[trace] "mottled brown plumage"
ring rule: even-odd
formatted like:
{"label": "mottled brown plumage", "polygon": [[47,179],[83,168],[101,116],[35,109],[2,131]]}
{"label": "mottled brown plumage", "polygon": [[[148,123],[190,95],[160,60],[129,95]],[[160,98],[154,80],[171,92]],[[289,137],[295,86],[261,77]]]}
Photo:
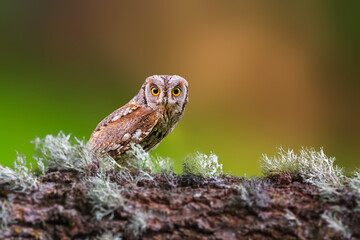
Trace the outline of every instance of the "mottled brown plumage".
{"label": "mottled brown plumage", "polygon": [[92,134],[90,139],[90,143],[95,150],[102,152],[106,152],[116,159],[126,156],[127,150],[131,149],[131,143],[140,144],[145,151],[149,152],[156,148],[163,138],[169,134],[174,128],[183,115],[185,110],[185,106],[188,100],[188,84],[183,77],[166,75],[155,75],[147,78],[140,91],[131,101],[122,107],[116,110],[100,122]]}

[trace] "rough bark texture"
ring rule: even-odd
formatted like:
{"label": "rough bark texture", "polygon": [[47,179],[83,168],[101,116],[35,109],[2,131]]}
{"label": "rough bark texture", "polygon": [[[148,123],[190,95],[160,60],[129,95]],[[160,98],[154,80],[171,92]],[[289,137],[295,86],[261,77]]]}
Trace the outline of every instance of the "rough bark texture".
{"label": "rough bark texture", "polygon": [[[0,239],[101,239],[102,233],[117,234],[123,239],[343,239],[341,235],[328,228],[327,223],[321,218],[321,214],[332,206],[321,202],[316,187],[307,184],[298,179],[293,179],[287,174],[272,176],[267,179],[246,179],[225,175],[218,178],[210,178],[206,179],[194,176],[154,175],[154,181],[146,180],[131,183],[120,180],[115,172],[107,173],[111,180],[121,186],[124,190],[121,194],[126,200],[124,205],[98,222],[92,214],[92,207],[87,196],[88,187],[82,180],[84,176],[74,171],[53,171],[40,178],[40,187],[36,190],[25,193],[10,192],[0,185],[0,201],[10,200],[12,204],[8,226],[0,232]],[[138,213],[145,215],[145,225],[137,226],[131,218]],[[359,223],[354,222],[352,239],[360,238],[360,230]]]}

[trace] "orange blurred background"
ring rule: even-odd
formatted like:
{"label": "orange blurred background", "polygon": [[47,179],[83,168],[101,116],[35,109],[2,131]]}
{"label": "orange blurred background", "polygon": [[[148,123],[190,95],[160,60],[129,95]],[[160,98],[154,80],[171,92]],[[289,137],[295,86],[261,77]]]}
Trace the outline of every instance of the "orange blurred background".
{"label": "orange blurred background", "polygon": [[316,1],[165,1],[121,1],[111,2],[89,1],[48,1],[40,2],[14,1],[2,2],[0,8],[0,36],[1,121],[1,165],[11,165],[16,155],[15,149],[31,157],[33,152],[30,140],[50,134],[57,134],[60,130],[88,140],[91,133],[99,122],[115,109],[122,106],[136,94],[147,76],[155,74],[176,74],[188,79],[190,100],[183,118],[175,129],[153,153],[168,156],[179,162],[184,156],[197,150],[206,153],[213,152],[217,154],[225,172],[240,175],[261,174],[258,161],[263,153],[274,154],[278,146],[297,149],[301,146],[323,147],[327,155],[337,157],[336,163],[350,171],[360,166],[360,97],[359,93],[360,59],[360,2]]}

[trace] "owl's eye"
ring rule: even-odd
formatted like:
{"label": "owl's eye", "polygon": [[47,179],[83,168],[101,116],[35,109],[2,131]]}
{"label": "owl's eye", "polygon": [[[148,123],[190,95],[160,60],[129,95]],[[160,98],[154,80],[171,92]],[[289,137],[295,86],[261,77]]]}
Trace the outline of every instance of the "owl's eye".
{"label": "owl's eye", "polygon": [[175,96],[179,96],[181,92],[180,88],[177,87],[172,90],[172,94]]}
{"label": "owl's eye", "polygon": [[155,96],[159,95],[160,91],[159,88],[155,87],[154,86],[151,90],[152,94]]}

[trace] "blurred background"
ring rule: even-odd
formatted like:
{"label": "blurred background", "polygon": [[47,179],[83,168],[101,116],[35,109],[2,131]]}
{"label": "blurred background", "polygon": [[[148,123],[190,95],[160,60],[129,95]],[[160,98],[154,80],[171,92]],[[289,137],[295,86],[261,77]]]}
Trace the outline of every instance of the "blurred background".
{"label": "blurred background", "polygon": [[87,1],[2,1],[0,8],[0,96],[1,115],[0,164],[11,167],[17,151],[31,158],[33,151],[32,139],[61,131],[87,140],[98,123],[115,109],[122,106],[138,92],[146,77],[155,74],[176,74],[188,79],[190,100],[183,118],[175,129],[153,153],[179,161],[187,154],[197,151],[217,154],[225,172],[238,175],[252,175],[261,173],[258,161],[264,152],[273,156],[278,146],[297,149],[302,146],[323,147],[327,156],[336,156],[336,163],[350,171],[360,166],[360,26],[360,1],[192,1],[117,1],[113,2]]}

